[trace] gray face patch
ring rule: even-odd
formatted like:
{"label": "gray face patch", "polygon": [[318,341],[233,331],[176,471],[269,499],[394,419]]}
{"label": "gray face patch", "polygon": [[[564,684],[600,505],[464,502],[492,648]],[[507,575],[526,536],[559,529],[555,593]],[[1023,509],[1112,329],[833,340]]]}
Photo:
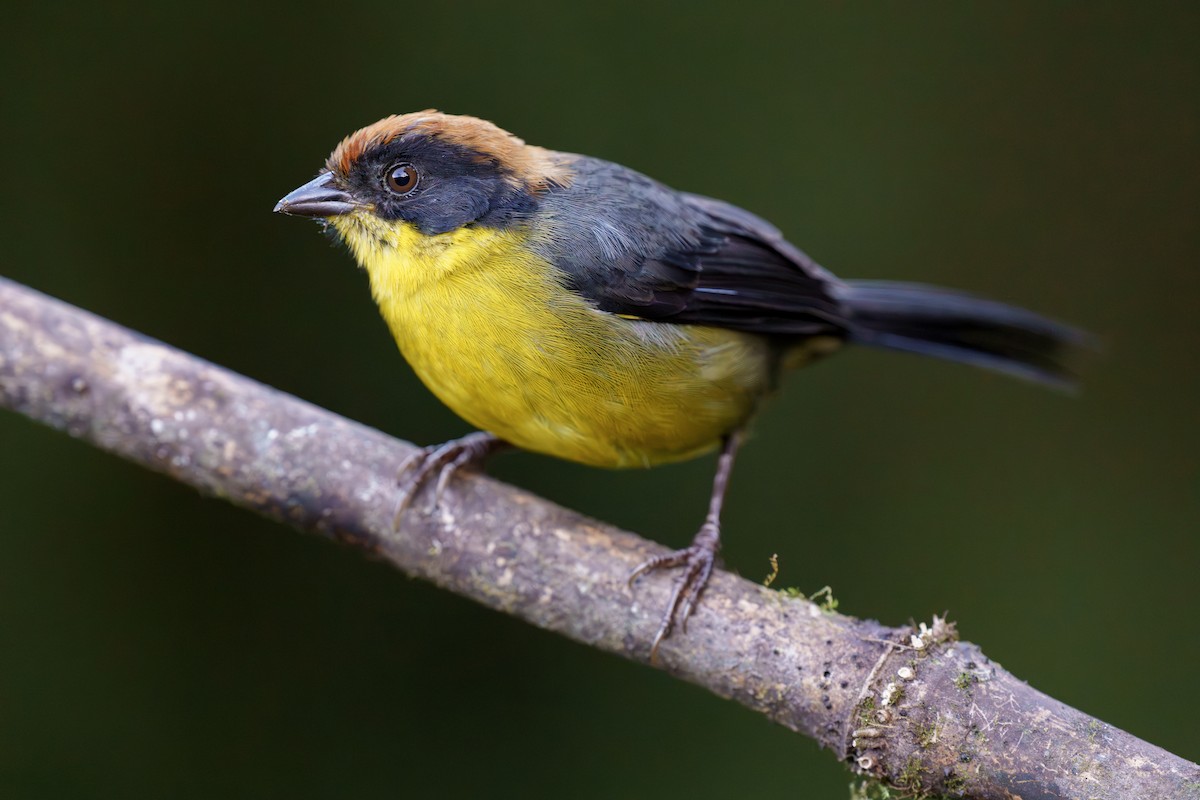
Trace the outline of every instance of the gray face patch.
{"label": "gray face patch", "polygon": [[[537,207],[536,199],[507,173],[496,161],[469,149],[421,132],[408,134],[364,153],[353,165],[346,180],[348,191],[361,202],[371,204],[380,218],[391,221],[402,220],[413,224],[423,233],[435,236],[471,224],[505,227],[523,219]],[[408,194],[399,194],[389,189],[388,176],[401,164],[409,164],[419,177],[416,188]]]}

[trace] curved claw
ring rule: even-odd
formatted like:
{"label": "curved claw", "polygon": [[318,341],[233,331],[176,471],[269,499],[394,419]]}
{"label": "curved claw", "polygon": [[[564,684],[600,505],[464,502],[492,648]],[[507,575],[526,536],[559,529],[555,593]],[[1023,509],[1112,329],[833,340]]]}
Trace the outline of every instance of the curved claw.
{"label": "curved claw", "polygon": [[687,620],[692,614],[700,594],[709,581],[715,562],[715,557],[708,559],[699,565],[699,574],[694,577],[694,590],[687,593],[680,616],[681,630],[686,634],[687,628]]}
{"label": "curved claw", "polygon": [[401,518],[413,499],[436,473],[437,480],[434,486],[434,496],[429,510],[437,508],[450,481],[459,470],[480,465],[489,455],[506,446],[505,442],[492,434],[483,432],[475,432],[466,436],[437,445],[421,448],[404,459],[398,468],[397,479],[401,491],[394,514],[393,528],[398,529]]}
{"label": "curved claw", "polygon": [[670,635],[676,624],[686,633],[687,620],[694,610],[697,602],[709,580],[716,561],[716,555],[719,544],[719,527],[711,522],[704,525],[689,547],[647,560],[633,570],[628,580],[630,586],[642,574],[664,568],[685,567],[674,580],[671,597],[652,643],[650,654],[651,663],[656,663],[659,646]]}
{"label": "curved claw", "polygon": [[684,562],[680,557],[685,551],[675,551],[675,552],[655,557],[647,560],[638,565],[629,575],[627,579],[627,587],[631,589],[635,582],[642,574],[662,568],[667,568],[677,566]]}

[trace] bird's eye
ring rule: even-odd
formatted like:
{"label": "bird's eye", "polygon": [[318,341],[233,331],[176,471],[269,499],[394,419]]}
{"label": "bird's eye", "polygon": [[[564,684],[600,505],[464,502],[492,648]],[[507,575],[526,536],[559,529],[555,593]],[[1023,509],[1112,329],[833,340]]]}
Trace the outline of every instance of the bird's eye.
{"label": "bird's eye", "polygon": [[420,176],[414,165],[407,163],[401,163],[390,168],[386,175],[385,182],[388,189],[394,193],[401,195],[407,195],[413,192],[419,183]]}

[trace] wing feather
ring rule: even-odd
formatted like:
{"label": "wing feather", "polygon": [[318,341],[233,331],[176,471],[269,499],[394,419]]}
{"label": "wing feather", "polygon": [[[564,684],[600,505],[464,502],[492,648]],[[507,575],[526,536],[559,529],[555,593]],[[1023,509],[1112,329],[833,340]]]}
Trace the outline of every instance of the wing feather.
{"label": "wing feather", "polygon": [[784,239],[777,229],[753,214],[718,200],[675,191],[620,165],[580,157],[572,184],[547,194],[543,203],[554,234],[541,244],[547,259],[564,271],[571,286],[605,311],[655,321],[718,326],[768,335],[793,336],[846,334],[845,311],[835,292],[842,282]]}

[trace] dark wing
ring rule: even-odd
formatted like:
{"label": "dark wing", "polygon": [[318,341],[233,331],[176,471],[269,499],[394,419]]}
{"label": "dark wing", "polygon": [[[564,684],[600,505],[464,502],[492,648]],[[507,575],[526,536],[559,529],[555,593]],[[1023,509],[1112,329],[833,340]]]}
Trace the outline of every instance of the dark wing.
{"label": "dark wing", "polygon": [[676,192],[638,173],[608,162],[580,158],[572,185],[546,195],[543,204],[555,235],[539,247],[565,272],[571,287],[608,312],[655,321],[711,325],[769,335],[843,335],[846,329],[843,307],[833,294],[841,282],[791,245],[770,224],[746,211],[717,200]]}

